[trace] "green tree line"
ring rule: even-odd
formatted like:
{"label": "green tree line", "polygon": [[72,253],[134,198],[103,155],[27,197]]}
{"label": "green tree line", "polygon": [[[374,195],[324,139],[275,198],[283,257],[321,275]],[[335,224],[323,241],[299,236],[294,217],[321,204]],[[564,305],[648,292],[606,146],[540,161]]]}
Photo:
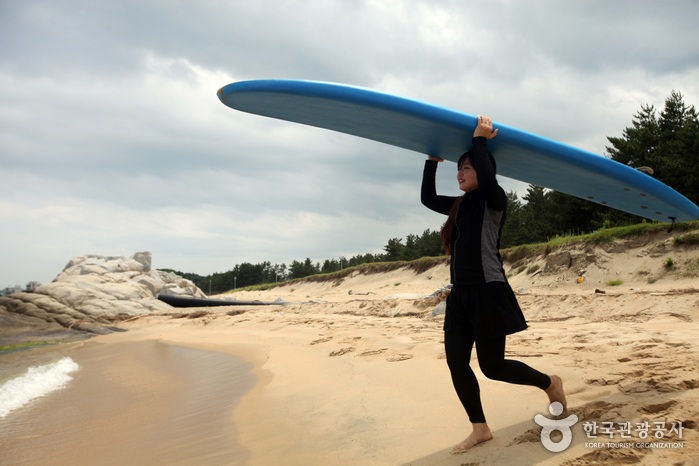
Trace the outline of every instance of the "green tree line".
{"label": "green tree line", "polygon": [[[680,92],[672,91],[660,113],[651,105],[643,105],[640,111],[634,115],[631,126],[624,129],[621,137],[607,137],[611,145],[606,147],[607,157],[634,168],[651,167],[656,178],[684,195],[695,204],[699,204],[699,118],[693,105],[686,105]],[[557,235],[584,234],[603,228],[634,224],[643,221],[640,217],[538,186],[530,185],[521,201],[515,192],[507,192],[508,202],[507,219],[502,232],[501,249],[525,244],[543,242]],[[204,276],[188,273],[174,272],[191,280],[205,292],[217,293],[247,286],[299,278],[319,273],[328,273],[369,262],[408,261],[422,257],[444,255],[438,228],[434,230],[427,229],[421,235],[409,234],[405,239],[391,238],[383,248],[383,253],[357,255],[348,259],[344,257],[314,263],[310,258],[280,265],[264,262],[257,264],[243,263],[226,272]]]}
{"label": "green tree line", "polygon": [[[611,159],[634,168],[651,167],[654,177],[682,194],[695,204],[699,204],[699,119],[694,106],[684,104],[682,93],[673,91],[666,99],[663,110],[658,112],[653,105],[643,105],[633,118],[631,126],[624,129],[621,137],[607,137],[611,145],[606,147],[606,155]],[[545,241],[557,235],[589,233],[603,227],[622,226],[641,222],[643,218],[565,194],[530,185],[521,202],[514,193],[508,193],[508,213],[501,240],[501,247],[505,248],[518,245]]]}
{"label": "green tree line", "polygon": [[301,278],[320,273],[329,273],[339,271],[345,268],[373,262],[399,261],[403,260],[408,261],[422,257],[443,255],[439,232],[427,229],[420,236],[409,234],[404,245],[400,238],[391,238],[384,248],[385,253],[374,254],[370,253],[356,255],[348,259],[342,256],[337,259],[327,259],[322,263],[314,262],[309,257],[302,261],[293,260],[289,265],[264,262],[256,264],[246,263],[239,264],[227,272],[216,273],[206,276],[169,269],[162,270],[175,273],[191,281],[206,293],[215,294],[252,285],[256,285]]}

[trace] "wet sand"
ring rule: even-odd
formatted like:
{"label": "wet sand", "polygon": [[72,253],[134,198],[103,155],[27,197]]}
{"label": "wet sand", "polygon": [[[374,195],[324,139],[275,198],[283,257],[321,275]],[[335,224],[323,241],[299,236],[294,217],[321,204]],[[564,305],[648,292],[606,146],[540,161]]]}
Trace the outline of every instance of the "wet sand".
{"label": "wet sand", "polygon": [[0,464],[67,465],[79,464],[106,465],[201,464],[205,465],[244,464],[250,453],[238,443],[236,426],[231,420],[231,414],[242,396],[254,386],[257,378],[250,372],[251,364],[231,355],[166,344],[153,340],[136,342],[106,343],[90,341],[72,348],[61,348],[58,352],[69,356],[81,366],[66,387],[32,403],[0,420]]}

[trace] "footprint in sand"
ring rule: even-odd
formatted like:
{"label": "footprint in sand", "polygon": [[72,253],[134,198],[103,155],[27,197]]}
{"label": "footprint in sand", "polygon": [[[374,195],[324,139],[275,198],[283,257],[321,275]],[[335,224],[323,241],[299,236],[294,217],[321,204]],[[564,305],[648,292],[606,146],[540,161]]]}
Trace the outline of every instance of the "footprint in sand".
{"label": "footprint in sand", "polygon": [[542,427],[536,427],[526,431],[524,434],[518,436],[511,441],[507,446],[511,446],[520,444],[524,443],[537,442],[541,442],[541,435]]}
{"label": "footprint in sand", "polygon": [[655,414],[666,411],[673,406],[678,403],[676,400],[670,400],[664,403],[655,404],[644,406],[639,409],[639,411],[649,414]]}
{"label": "footprint in sand", "polygon": [[699,388],[699,380],[693,379],[695,380],[686,380],[682,381],[679,385],[679,388],[683,390],[690,390]]}
{"label": "footprint in sand", "polygon": [[688,350],[691,349],[691,345],[688,344],[683,342],[677,343],[668,342],[663,344],[665,344],[665,345],[675,349],[674,351],[679,351],[680,349],[684,350]]}
{"label": "footprint in sand", "polygon": [[340,344],[343,344],[352,343],[358,340],[362,339],[363,338],[359,336],[357,337],[349,337],[342,339],[344,340],[339,341]]}
{"label": "footprint in sand", "polygon": [[600,385],[602,386],[615,385],[624,380],[626,378],[622,376],[623,377],[609,378],[606,379],[602,377],[594,379],[588,379],[584,382],[591,385]]}
{"label": "footprint in sand", "polygon": [[640,352],[634,353],[630,356],[636,360],[643,359],[655,358],[659,358],[661,357],[652,353],[645,353],[642,351],[638,351]]}
{"label": "footprint in sand", "polygon": [[352,352],[356,349],[353,347],[345,347],[347,348],[342,348],[336,351],[333,351],[329,353],[330,358],[331,357],[340,356],[350,352]]}
{"label": "footprint in sand", "polygon": [[577,458],[560,463],[563,466],[586,466],[594,464],[627,464],[640,463],[645,455],[651,449],[629,450],[613,450],[603,449],[587,453]]}
{"label": "footprint in sand", "polygon": [[575,414],[581,419],[589,420],[590,419],[599,419],[603,415],[608,412],[623,405],[619,403],[610,403],[603,401],[594,401],[572,409],[570,411]]}
{"label": "footprint in sand", "polygon": [[413,358],[413,355],[409,354],[399,354],[399,355],[385,359],[389,362],[398,362],[408,360]]}
{"label": "footprint in sand", "polygon": [[637,393],[643,393],[651,391],[652,387],[647,383],[643,381],[638,380],[627,384],[620,384],[618,387],[621,392],[626,394]]}
{"label": "footprint in sand", "polygon": [[369,356],[381,354],[388,350],[386,349],[388,348],[384,348],[382,349],[374,350],[370,350],[360,353],[359,356]]}
{"label": "footprint in sand", "polygon": [[323,338],[312,341],[309,345],[314,345],[327,342],[333,339],[331,338],[333,337],[325,337],[327,338]]}

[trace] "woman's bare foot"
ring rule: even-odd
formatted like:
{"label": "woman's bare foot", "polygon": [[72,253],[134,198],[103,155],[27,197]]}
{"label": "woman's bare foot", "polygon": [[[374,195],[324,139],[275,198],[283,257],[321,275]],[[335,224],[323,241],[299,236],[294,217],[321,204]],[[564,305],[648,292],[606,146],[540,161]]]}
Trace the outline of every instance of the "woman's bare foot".
{"label": "woman's bare foot", "polygon": [[555,375],[550,375],[551,383],[549,388],[545,390],[548,396],[551,403],[556,402],[556,401],[561,403],[565,412],[567,408],[567,404],[565,394],[563,390],[563,385],[562,380],[559,376]]}
{"label": "woman's bare foot", "polygon": [[453,454],[459,454],[478,444],[489,440],[493,438],[492,433],[486,423],[473,423],[473,432],[462,442],[454,447],[451,452]]}

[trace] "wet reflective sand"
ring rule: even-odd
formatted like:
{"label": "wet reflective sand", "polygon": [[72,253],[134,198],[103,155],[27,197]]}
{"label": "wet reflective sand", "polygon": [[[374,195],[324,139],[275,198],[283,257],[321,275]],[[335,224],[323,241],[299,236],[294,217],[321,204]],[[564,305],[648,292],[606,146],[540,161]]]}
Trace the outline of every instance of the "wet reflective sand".
{"label": "wet reflective sand", "polygon": [[60,354],[67,354],[81,366],[67,387],[35,401],[0,420],[0,438],[1,464],[48,464],[55,465],[90,464],[94,465],[141,464],[242,464],[249,455],[236,441],[236,427],[231,421],[231,414],[239,399],[254,386],[257,377],[250,372],[251,365],[236,356],[165,344],[152,340],[139,342],[109,343],[87,342],[76,347],[59,350]]}

